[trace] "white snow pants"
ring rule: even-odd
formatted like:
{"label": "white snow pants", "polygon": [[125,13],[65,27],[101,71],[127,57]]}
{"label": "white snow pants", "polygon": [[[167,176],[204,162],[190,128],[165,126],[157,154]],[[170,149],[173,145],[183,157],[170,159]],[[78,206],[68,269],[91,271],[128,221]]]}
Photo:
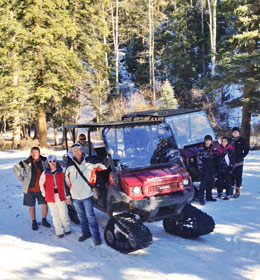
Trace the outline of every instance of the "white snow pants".
{"label": "white snow pants", "polygon": [[71,231],[70,230],[70,223],[67,206],[66,199],[65,201],[61,201],[59,198],[59,197],[58,193],[55,193],[55,203],[49,202],[48,201],[48,206],[50,210],[50,212],[55,230],[56,234],[56,235],[60,235],[64,234],[64,231],[67,232]]}

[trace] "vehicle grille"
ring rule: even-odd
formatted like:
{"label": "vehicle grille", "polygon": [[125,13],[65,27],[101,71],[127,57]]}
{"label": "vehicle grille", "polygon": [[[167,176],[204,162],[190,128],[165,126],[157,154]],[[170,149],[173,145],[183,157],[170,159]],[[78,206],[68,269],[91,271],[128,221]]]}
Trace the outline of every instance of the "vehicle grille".
{"label": "vehicle grille", "polygon": [[171,183],[157,186],[149,186],[148,190],[150,195],[153,194],[153,195],[160,194],[164,194],[174,192],[180,191],[181,190],[180,185],[178,182],[173,182],[175,183]]}

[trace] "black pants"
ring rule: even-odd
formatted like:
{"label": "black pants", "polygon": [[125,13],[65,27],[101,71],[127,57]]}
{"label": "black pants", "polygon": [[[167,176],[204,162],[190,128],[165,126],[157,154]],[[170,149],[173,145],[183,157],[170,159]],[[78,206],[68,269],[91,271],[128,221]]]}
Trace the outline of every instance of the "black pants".
{"label": "black pants", "polygon": [[222,172],[218,174],[217,185],[217,190],[218,194],[222,193],[224,188],[225,190],[226,188],[226,195],[231,195],[233,194],[232,181],[232,175],[228,172]]}
{"label": "black pants", "polygon": [[239,165],[241,166],[237,166],[234,170],[232,176],[232,185],[236,185],[237,187],[241,187],[242,183],[242,177],[243,169],[243,165]]}
{"label": "black pants", "polygon": [[205,173],[200,176],[201,177],[201,181],[200,186],[198,193],[198,199],[200,200],[204,199],[204,194],[206,189],[206,199],[211,199],[212,197],[212,190],[214,183],[214,177],[212,173]]}

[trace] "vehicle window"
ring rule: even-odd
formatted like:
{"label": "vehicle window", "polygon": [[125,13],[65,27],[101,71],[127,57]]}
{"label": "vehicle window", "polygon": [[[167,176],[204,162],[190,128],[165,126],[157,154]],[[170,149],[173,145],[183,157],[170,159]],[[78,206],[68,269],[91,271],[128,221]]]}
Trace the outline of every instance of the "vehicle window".
{"label": "vehicle window", "polygon": [[170,127],[165,123],[158,125],[146,125],[142,126],[113,128],[107,129],[104,135],[109,153],[117,166],[119,166],[123,169],[131,169],[163,163],[179,161],[179,156],[176,144],[175,144]]}
{"label": "vehicle window", "polygon": [[172,130],[174,137],[179,148],[183,148],[185,146],[200,143],[204,141],[204,136],[208,134],[215,138],[215,134],[212,128],[206,115],[203,111],[198,112],[194,112],[192,113],[173,116],[166,117],[165,120],[170,126]]}

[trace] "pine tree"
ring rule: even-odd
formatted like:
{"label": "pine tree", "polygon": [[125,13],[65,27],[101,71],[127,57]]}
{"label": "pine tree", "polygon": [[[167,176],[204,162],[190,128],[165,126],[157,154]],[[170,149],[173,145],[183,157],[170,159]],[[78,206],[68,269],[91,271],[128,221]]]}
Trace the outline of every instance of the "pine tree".
{"label": "pine tree", "polygon": [[76,29],[74,33],[69,38],[69,49],[82,61],[86,68],[86,75],[83,82],[81,90],[81,95],[91,103],[96,112],[98,120],[102,120],[104,117],[103,107],[108,95],[109,88],[107,83],[108,79],[108,71],[106,63],[106,54],[109,50],[105,43],[104,38],[108,37],[108,31],[107,20],[109,16],[108,12],[109,6],[109,0],[99,0],[95,1],[89,0],[69,0],[69,11],[71,20]]}
{"label": "pine tree", "polygon": [[247,0],[234,1],[226,0],[221,3],[222,10],[225,11],[226,25],[227,34],[222,37],[222,42],[221,55],[219,59],[219,64],[218,71],[219,75],[216,86],[238,84],[243,88],[243,95],[238,104],[243,106],[242,121],[242,133],[249,142],[251,126],[250,125],[252,112],[259,112],[260,97],[259,99],[260,79],[260,39],[260,5],[259,1]]}
{"label": "pine tree", "polygon": [[[156,67],[159,74],[157,77],[163,80],[168,79],[174,87],[176,96],[177,96],[181,106],[192,106],[191,101],[191,89],[197,82],[203,74],[203,63],[208,63],[202,60],[202,51],[201,22],[201,12],[197,4],[200,1],[193,1],[192,6],[190,1],[178,0],[180,1],[176,1],[176,5],[170,4],[164,8],[164,18],[160,22],[160,24],[155,34],[155,52],[157,64]],[[209,59],[206,52],[205,50],[206,59]],[[207,41],[207,36],[205,36],[205,41]]]}
{"label": "pine tree", "polygon": [[22,47],[24,36],[24,30],[20,22],[18,21],[16,16],[15,1],[1,1],[0,8],[0,35],[1,39],[0,44],[0,92],[1,90],[0,99],[0,117],[4,116],[6,121],[12,124],[13,134],[13,148],[19,147],[21,141],[22,125],[28,123],[28,116],[34,112],[33,103],[28,102],[30,82],[30,74],[27,68],[23,65],[22,56]]}
{"label": "pine tree", "polygon": [[178,105],[178,102],[175,96],[174,91],[169,81],[167,80],[163,83],[162,87],[161,100],[162,104],[161,108],[164,109],[177,109]]}
{"label": "pine tree", "polygon": [[27,102],[33,103],[36,110],[37,118],[37,127],[41,146],[47,146],[47,131],[46,114],[50,108],[50,104],[61,105],[64,98],[71,99],[75,90],[80,87],[82,81],[82,77],[86,71],[81,62],[74,53],[70,51],[67,45],[68,34],[75,33],[75,27],[71,22],[66,9],[67,5],[67,1],[35,1],[25,0],[11,3],[11,8],[14,12],[14,19],[18,22],[21,29],[20,36],[16,36],[16,43],[19,47],[19,62],[23,70],[28,74],[27,78],[29,82],[26,87],[28,94]]}

